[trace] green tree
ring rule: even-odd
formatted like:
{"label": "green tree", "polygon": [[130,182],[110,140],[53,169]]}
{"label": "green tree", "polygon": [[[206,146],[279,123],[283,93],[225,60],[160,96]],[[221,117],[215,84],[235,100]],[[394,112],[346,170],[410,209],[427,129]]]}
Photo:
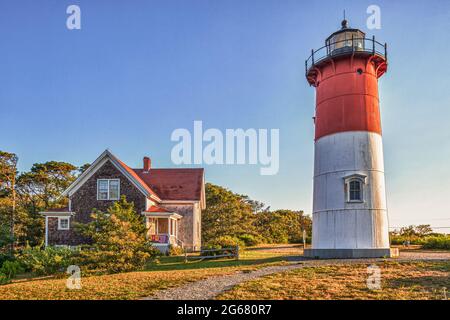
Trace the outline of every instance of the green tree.
{"label": "green tree", "polygon": [[430,225],[419,225],[415,227],[415,231],[419,237],[424,237],[433,233],[433,230]]}
{"label": "green tree", "polygon": [[236,194],[225,188],[209,183],[205,186],[207,208],[202,212],[202,241],[206,243],[211,240],[215,239],[219,237],[228,236],[237,237],[246,234],[256,235],[256,230],[253,223],[255,219],[254,209],[252,205],[248,203],[248,198],[244,196]]}
{"label": "green tree", "polygon": [[91,165],[92,164],[87,163],[83,165],[78,168],[79,175],[80,174],[81,174],[85,172]]}
{"label": "green tree", "polygon": [[34,164],[29,172],[24,173],[19,176],[18,183],[20,194],[24,201],[28,201],[36,207],[52,208],[52,207],[60,205],[65,199],[59,199],[62,192],[73,182],[76,177],[75,173],[78,168],[71,164],[63,162],[50,161],[45,163],[38,163]]}
{"label": "green tree", "polygon": [[304,215],[303,211],[281,210],[271,212],[267,211],[258,213],[255,224],[259,234],[264,238],[266,242],[273,243],[297,243],[302,241],[303,235],[303,230],[305,230],[309,239],[311,237],[312,227],[312,222],[309,216]]}
{"label": "green tree", "polygon": [[67,205],[67,199],[60,197],[61,193],[76,179],[77,167],[65,162],[50,161],[45,163],[38,163],[34,164],[29,172],[25,172],[20,175],[17,180],[17,193],[19,206],[20,224],[16,226],[17,232],[17,237],[19,244],[24,245],[27,241],[32,245],[38,245],[43,241],[44,233],[44,221],[43,217],[39,215],[39,212],[46,209]]}
{"label": "green tree", "polygon": [[[0,223],[3,227],[0,227],[0,246],[4,246],[9,243],[10,245],[10,254],[12,254],[14,250],[14,237],[16,207],[16,186],[17,168],[18,158],[16,154],[2,151],[0,151]],[[7,230],[6,225],[9,225],[9,232],[5,231]]]}
{"label": "green tree", "polygon": [[412,238],[417,236],[417,234],[416,229],[414,225],[411,225],[407,227],[402,227],[400,230],[400,235],[405,237],[409,237]]}
{"label": "green tree", "polygon": [[133,202],[127,202],[125,196],[122,196],[120,201],[115,202],[106,212],[96,210],[91,216],[93,220],[89,223],[84,224],[78,223],[74,224],[76,231],[84,237],[91,240],[92,244],[84,247],[80,252],[79,263],[84,266],[89,270],[94,270],[112,272],[119,272],[143,269],[148,261],[158,255],[158,251],[146,240],[146,229],[143,217],[137,214],[135,210]]}

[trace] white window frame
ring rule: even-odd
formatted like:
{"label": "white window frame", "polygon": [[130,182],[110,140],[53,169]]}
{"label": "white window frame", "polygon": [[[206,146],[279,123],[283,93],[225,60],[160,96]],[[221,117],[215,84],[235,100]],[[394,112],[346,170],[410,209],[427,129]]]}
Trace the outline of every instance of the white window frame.
{"label": "white window frame", "polygon": [[[359,174],[355,174],[344,178],[345,187],[346,193],[345,195],[347,204],[348,203],[364,203],[364,199],[365,187],[367,177],[364,175]],[[361,189],[360,190],[360,199],[358,200],[350,200],[350,183],[354,181],[356,181],[360,182]]]}
{"label": "white window frame", "polygon": [[[97,200],[100,201],[115,201],[120,199],[120,179],[97,179]],[[107,198],[105,199],[100,199],[99,196],[99,187],[100,181],[107,181],[108,185],[107,192],[108,190]],[[112,181],[117,181],[118,183],[118,197],[116,198],[111,198],[110,195],[110,182]]]}
{"label": "white window frame", "polygon": [[[58,217],[58,230],[70,230],[70,217]],[[67,227],[62,227],[61,222],[63,220],[67,220]]]}

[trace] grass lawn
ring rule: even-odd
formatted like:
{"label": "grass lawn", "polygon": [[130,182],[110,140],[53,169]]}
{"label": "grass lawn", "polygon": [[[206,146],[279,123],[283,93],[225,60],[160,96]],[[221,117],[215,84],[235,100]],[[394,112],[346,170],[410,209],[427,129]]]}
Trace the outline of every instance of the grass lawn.
{"label": "grass lawn", "polygon": [[82,277],[82,290],[70,290],[66,288],[66,278],[56,279],[31,279],[0,286],[0,299],[105,299],[135,299],[151,295],[155,291],[216,275],[225,275],[241,270],[249,270],[275,264],[283,264],[286,256],[298,254],[300,249],[294,246],[287,246],[283,248],[274,248],[270,247],[260,248],[250,248],[242,252],[240,260],[223,259],[219,260],[199,260],[190,258],[189,263],[184,263],[184,257],[162,257],[158,264],[150,264],[146,271],[96,276]]}
{"label": "grass lawn", "polygon": [[449,299],[450,281],[450,261],[404,262],[388,261],[376,264],[381,268],[381,290],[371,290],[367,288],[367,264],[351,264],[335,266],[322,266],[306,267],[289,272],[276,274],[252,281],[244,283],[221,295],[217,299],[347,299],[445,299]]}
{"label": "grass lawn", "polygon": [[230,259],[208,259],[202,260],[196,256],[188,256],[188,263],[184,263],[184,257],[180,256],[162,257],[159,262],[150,264],[147,268],[148,271],[184,270],[189,269],[202,269],[231,267],[264,265],[268,264],[281,263],[289,256],[302,255],[303,253],[301,246],[297,245],[285,244],[287,245],[263,245],[256,247],[251,247],[241,251],[240,256],[240,260]]}

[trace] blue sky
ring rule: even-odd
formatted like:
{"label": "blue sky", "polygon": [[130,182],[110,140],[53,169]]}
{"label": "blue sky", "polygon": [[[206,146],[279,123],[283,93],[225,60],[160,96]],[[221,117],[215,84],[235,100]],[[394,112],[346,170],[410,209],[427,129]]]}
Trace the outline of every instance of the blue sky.
{"label": "blue sky", "polygon": [[[54,160],[66,161],[78,165],[92,161],[107,147],[132,167],[140,167],[143,155],[150,155],[156,167],[173,167],[169,154],[174,144],[169,138],[175,128],[192,129],[194,120],[202,120],[204,128],[280,128],[280,170],[276,176],[260,176],[258,166],[206,166],[206,179],[264,202],[274,208],[302,209],[310,214],[312,205],[313,127],[314,91],[304,79],[304,61],[311,49],[321,47],[325,38],[339,28],[344,8],[352,27],[357,27],[389,44],[389,71],[380,81],[380,91],[389,213],[392,226],[423,223],[450,227],[450,203],[447,199],[450,193],[450,91],[450,59],[450,3],[445,1],[330,1],[266,0],[204,0],[126,1],[0,0],[0,149],[16,153],[20,156],[19,170],[28,170],[33,163]],[[80,5],[82,15],[82,30],[66,29],[66,7],[72,4]],[[366,30],[367,6],[377,4],[381,9],[382,30]]]}

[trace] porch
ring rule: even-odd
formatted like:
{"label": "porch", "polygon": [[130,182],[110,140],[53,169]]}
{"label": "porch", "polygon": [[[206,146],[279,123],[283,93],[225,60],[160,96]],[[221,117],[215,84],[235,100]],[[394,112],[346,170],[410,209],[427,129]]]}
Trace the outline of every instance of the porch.
{"label": "porch", "polygon": [[158,212],[154,211],[148,212],[150,211],[143,212],[145,218],[147,230],[147,237],[153,244],[157,248],[163,252],[165,252],[169,249],[169,245],[183,247],[183,242],[179,238],[179,231],[180,221],[182,218],[182,216],[176,213],[172,212],[168,212],[164,209],[158,208],[160,210]]}

